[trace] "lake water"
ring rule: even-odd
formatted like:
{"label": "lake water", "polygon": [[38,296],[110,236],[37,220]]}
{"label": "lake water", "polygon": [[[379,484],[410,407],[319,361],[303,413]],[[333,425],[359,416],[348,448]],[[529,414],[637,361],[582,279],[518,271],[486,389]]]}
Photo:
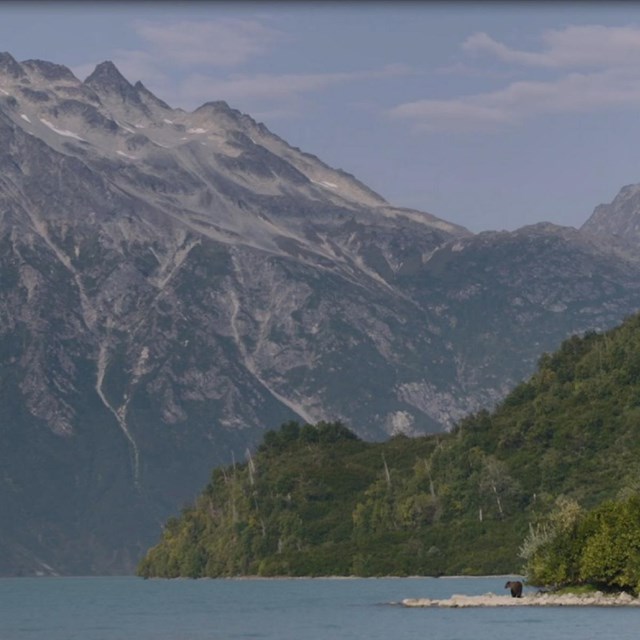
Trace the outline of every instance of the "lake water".
{"label": "lake water", "polygon": [[421,597],[441,598],[456,594],[504,593],[504,578],[469,578],[213,580],[144,580],[132,577],[105,578],[22,578],[0,579],[0,640],[228,640],[237,639],[292,640],[404,640],[492,640],[511,637],[520,640],[602,639],[614,637],[618,640],[638,638],[640,634],[640,608],[581,608],[407,609],[396,604],[404,598]]}

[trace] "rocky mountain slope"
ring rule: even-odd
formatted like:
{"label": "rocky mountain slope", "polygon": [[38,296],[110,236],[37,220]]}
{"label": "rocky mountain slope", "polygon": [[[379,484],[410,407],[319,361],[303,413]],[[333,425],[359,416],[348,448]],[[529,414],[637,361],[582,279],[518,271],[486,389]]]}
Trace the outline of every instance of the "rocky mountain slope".
{"label": "rocky mountain slope", "polygon": [[596,207],[592,215],[580,229],[584,233],[608,241],[619,250],[625,251],[626,255],[637,259],[640,255],[640,184],[631,184],[623,187],[613,201],[609,204],[602,204]]}
{"label": "rocky mountain slope", "polygon": [[446,429],[468,411],[493,404],[532,369],[541,352],[553,349],[570,333],[610,327],[640,307],[640,267],[625,253],[612,251],[602,238],[549,225],[476,235],[424,212],[396,208],[350,175],[292,147],[258,123],[221,102],[210,102],[191,112],[171,108],[139,83],[132,85],[107,61],[82,82],[63,66],[38,60],[18,61],[0,53],[0,424],[1,503],[7,516],[0,525],[0,572],[129,572],[165,518],[204,484],[212,466],[237,458],[259,441],[264,430],[287,420],[342,420],[368,439]]}

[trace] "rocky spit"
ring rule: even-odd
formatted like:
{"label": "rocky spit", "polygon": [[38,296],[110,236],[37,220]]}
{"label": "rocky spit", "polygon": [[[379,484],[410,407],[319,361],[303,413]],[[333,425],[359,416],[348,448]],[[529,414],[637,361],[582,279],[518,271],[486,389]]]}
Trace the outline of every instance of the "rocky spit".
{"label": "rocky spit", "polygon": [[447,599],[411,598],[404,599],[401,604],[406,607],[448,607],[453,608],[476,607],[542,606],[552,607],[565,606],[594,606],[617,607],[621,606],[630,607],[640,606],[640,600],[626,593],[614,594],[605,594],[599,591],[586,595],[539,593],[526,594],[519,598],[514,598],[509,595],[497,595],[493,593],[489,593],[482,595],[460,595],[456,594]]}

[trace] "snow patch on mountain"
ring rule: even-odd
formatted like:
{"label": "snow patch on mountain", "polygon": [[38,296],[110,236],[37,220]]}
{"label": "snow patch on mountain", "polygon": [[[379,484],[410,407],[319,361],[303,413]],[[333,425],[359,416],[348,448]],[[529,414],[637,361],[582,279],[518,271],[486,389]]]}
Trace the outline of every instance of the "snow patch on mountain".
{"label": "snow patch on mountain", "polygon": [[50,129],[59,135],[66,137],[70,137],[84,142],[85,140],[80,136],[76,133],[71,131],[62,129],[58,129],[55,125],[48,120],[43,118],[39,118],[41,122],[45,125]]}
{"label": "snow patch on mountain", "polygon": [[122,123],[117,120],[115,120],[116,124],[123,129],[128,132],[134,134],[136,133],[136,131],[130,127]]}

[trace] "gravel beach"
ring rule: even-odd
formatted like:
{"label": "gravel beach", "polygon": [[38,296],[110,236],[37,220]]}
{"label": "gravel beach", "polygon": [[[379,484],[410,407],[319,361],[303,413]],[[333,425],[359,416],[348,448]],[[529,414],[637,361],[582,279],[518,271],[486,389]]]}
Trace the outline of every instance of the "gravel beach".
{"label": "gravel beach", "polygon": [[476,607],[551,606],[591,606],[618,607],[640,606],[640,599],[626,593],[614,594],[604,594],[600,592],[586,595],[538,593],[526,594],[519,598],[514,598],[509,595],[497,595],[493,593],[489,593],[482,595],[454,595],[446,599],[410,598],[402,600],[401,604],[406,607],[449,607],[453,608]]}

